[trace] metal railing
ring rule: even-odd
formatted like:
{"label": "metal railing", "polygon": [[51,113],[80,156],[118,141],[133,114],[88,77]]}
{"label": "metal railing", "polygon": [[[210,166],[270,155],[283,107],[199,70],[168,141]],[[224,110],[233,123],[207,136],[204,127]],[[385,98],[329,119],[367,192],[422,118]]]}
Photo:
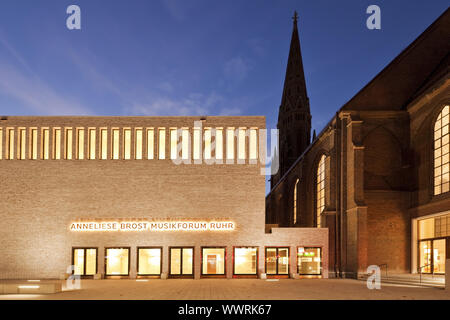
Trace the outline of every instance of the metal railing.
{"label": "metal railing", "polygon": [[386,271],[386,278],[388,278],[388,264],[386,263],[382,264],[379,265],[380,269],[383,267],[385,267]]}
{"label": "metal railing", "polygon": [[[420,285],[421,284],[422,276],[422,269],[426,267],[432,266],[432,264],[428,264],[423,266],[418,267],[419,271],[420,279],[419,277],[420,281]],[[431,275],[432,273],[432,279],[434,276],[434,270],[432,270]]]}

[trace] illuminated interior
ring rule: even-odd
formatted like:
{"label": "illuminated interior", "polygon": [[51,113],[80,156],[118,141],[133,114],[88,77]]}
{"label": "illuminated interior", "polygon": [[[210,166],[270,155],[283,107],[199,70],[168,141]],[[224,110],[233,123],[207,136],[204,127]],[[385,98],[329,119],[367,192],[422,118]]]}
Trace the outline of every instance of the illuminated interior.
{"label": "illuminated interior", "polygon": [[128,275],[129,271],[129,248],[106,248],[106,275]]}
{"label": "illuminated interior", "polygon": [[97,249],[93,248],[77,248],[73,250],[74,272],[75,275],[92,275],[96,274],[97,264],[96,266],[97,260]]}
{"label": "illuminated interior", "polygon": [[159,129],[159,159],[165,159],[165,134],[166,136],[165,129],[163,128],[161,129]]}
{"label": "illuminated interior", "polygon": [[234,128],[227,128],[226,132],[227,138],[226,143],[226,147],[227,159],[234,159]]}
{"label": "illuminated interior", "polygon": [[215,133],[215,159],[223,159],[223,129],[221,128],[216,128]]}
{"label": "illuminated interior", "polygon": [[13,158],[14,160],[14,129],[8,129],[8,134],[7,155],[8,159],[12,160]]}
{"label": "illuminated interior", "polygon": [[[70,128],[66,128],[65,133],[66,137],[65,138],[65,153],[66,159],[71,160],[73,152],[72,153],[73,134],[73,130]],[[32,146],[36,145],[37,148],[37,131],[37,129],[35,134],[33,134],[34,128],[32,131]],[[32,157],[34,160],[34,153],[36,149],[36,148],[32,147],[33,156]],[[35,135],[36,137],[36,143],[35,140]],[[36,155],[37,157],[37,152]]]}
{"label": "illuminated interior", "polygon": [[187,160],[185,159],[189,159],[189,150],[190,138],[189,129],[184,128],[183,130],[182,128],[182,159]]}
{"label": "illuminated interior", "polygon": [[257,275],[257,252],[258,252],[256,247],[244,247],[240,248],[234,248],[234,275]]}
{"label": "illuminated interior", "polygon": [[257,134],[257,130],[255,129],[250,129],[249,134],[249,159],[254,160],[256,160],[258,157],[258,153]]}
{"label": "illuminated interior", "polygon": [[193,275],[193,248],[170,248],[170,274],[176,276],[189,275]]}
{"label": "illuminated interior", "polygon": [[125,129],[123,130],[124,136],[124,159],[126,160],[130,160],[131,158],[131,129]]}
{"label": "illuminated interior", "polygon": [[107,158],[107,153],[108,137],[108,133],[107,129],[101,129],[101,158],[102,160],[106,160]]}
{"label": "illuminated interior", "polygon": [[119,149],[120,143],[119,139],[120,136],[119,129],[113,129],[112,132],[112,159],[114,160],[118,160],[119,158]]}
{"label": "illuminated interior", "polygon": [[147,129],[147,159],[153,159],[154,157],[154,130],[152,129]]}
{"label": "illuminated interior", "polygon": [[322,270],[321,248],[311,248],[299,247],[297,251],[297,258],[298,274],[305,275],[320,275]]}
{"label": "illuminated interior", "polygon": [[210,128],[206,128],[204,132],[204,141],[205,145],[204,146],[204,159],[211,159],[211,152],[212,154],[211,145],[211,141],[212,137],[211,134],[211,130]]}
{"label": "illuminated interior", "polygon": [[170,151],[171,159],[177,159],[178,157],[177,146],[178,144],[177,129],[170,129]]}
{"label": "illuminated interior", "polygon": [[299,179],[297,179],[294,187],[293,198],[293,223],[296,224],[297,222],[297,199],[298,187]]}
{"label": "illuminated interior", "polygon": [[446,238],[450,236],[450,214],[426,219],[422,219],[418,221],[418,262],[419,268],[418,272],[427,273],[445,273],[446,245]]}
{"label": "illuminated interior", "polygon": [[53,158],[56,160],[60,160],[61,158],[61,129],[59,128],[54,128],[53,134],[54,132],[53,143]]}
{"label": "illuminated interior", "polygon": [[160,275],[161,271],[161,248],[138,248],[138,257],[139,261],[138,270],[138,275]]}
{"label": "illuminated interior", "polygon": [[200,159],[200,153],[202,141],[201,139],[200,130],[199,128],[194,128],[193,131],[193,159],[196,160]]}
{"label": "illuminated interior", "polygon": [[325,207],[325,178],[326,180],[325,173],[325,160],[326,158],[323,154],[319,162],[317,170],[316,187],[316,225],[317,227],[321,227],[321,215]]}
{"label": "illuminated interior", "polygon": [[49,150],[50,144],[49,146],[50,140],[50,136],[49,132],[50,132],[48,128],[44,129],[42,129],[42,159],[47,160],[50,158],[50,154]]}
{"label": "illuminated interior", "polygon": [[139,160],[143,159],[143,130],[141,129],[136,129],[135,134],[135,159]]}
{"label": "illuminated interior", "polygon": [[275,247],[271,248],[266,248],[266,273],[269,275],[288,275],[289,269],[289,248],[278,248]]}
{"label": "illuminated interior", "polygon": [[96,130],[94,129],[89,129],[89,159],[93,160],[96,159]]}
{"label": "illuminated interior", "polygon": [[436,195],[450,191],[450,174],[449,170],[450,162],[449,155],[450,157],[449,148],[450,144],[449,140],[450,136],[449,131],[449,112],[450,107],[447,105],[442,110],[435,123],[434,130],[434,194]]}
{"label": "illuminated interior", "polygon": [[84,129],[77,129],[77,159],[82,160],[84,159]]}
{"label": "illuminated interior", "polygon": [[225,275],[225,248],[202,248],[202,275]]}
{"label": "illuminated interior", "polygon": [[245,159],[246,157],[246,129],[244,128],[240,128],[238,131],[238,158],[241,159]]}
{"label": "illuminated interior", "polygon": [[26,159],[26,129],[24,128],[20,128],[18,132],[19,133],[18,142],[19,142],[18,149],[19,149],[18,156],[19,159],[22,160]]}

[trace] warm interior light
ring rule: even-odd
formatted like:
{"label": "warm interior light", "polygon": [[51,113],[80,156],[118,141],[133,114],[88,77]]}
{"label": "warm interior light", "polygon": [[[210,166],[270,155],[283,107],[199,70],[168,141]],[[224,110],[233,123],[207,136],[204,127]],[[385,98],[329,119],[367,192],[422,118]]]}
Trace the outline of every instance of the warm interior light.
{"label": "warm interior light", "polygon": [[38,285],[19,285],[18,288],[21,289],[36,289],[41,287]]}

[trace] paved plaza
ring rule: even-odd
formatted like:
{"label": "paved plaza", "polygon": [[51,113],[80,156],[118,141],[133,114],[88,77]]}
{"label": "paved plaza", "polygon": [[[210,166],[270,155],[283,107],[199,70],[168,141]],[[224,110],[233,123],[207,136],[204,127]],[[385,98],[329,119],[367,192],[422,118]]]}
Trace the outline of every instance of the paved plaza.
{"label": "paved plaza", "polygon": [[0,295],[0,299],[48,299],[53,300],[68,299],[72,300],[87,299],[127,299],[136,300],[145,299],[168,300],[243,300],[250,299],[275,300],[280,299],[284,300],[301,299],[334,299],[343,300],[366,299],[450,299],[450,290],[445,290],[441,288],[419,287],[389,284],[382,284],[381,290],[369,290],[364,281],[360,281],[348,279],[303,279],[299,280],[283,279],[278,281],[250,279],[203,279],[199,280],[183,279],[172,279],[166,280],[152,279],[147,281],[125,280],[81,280],[81,290],[67,290],[63,280],[63,292],[54,294],[43,295],[23,294]]}

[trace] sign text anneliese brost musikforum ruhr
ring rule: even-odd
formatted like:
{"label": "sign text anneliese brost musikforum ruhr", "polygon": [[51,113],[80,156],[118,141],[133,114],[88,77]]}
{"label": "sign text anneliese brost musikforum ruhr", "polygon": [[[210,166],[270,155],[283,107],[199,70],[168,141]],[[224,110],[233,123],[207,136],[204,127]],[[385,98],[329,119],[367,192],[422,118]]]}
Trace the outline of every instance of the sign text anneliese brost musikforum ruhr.
{"label": "sign text anneliese brost musikforum ruhr", "polygon": [[127,222],[107,221],[105,222],[72,222],[70,226],[70,231],[226,231],[235,229],[235,223],[231,221],[176,221],[154,222]]}

